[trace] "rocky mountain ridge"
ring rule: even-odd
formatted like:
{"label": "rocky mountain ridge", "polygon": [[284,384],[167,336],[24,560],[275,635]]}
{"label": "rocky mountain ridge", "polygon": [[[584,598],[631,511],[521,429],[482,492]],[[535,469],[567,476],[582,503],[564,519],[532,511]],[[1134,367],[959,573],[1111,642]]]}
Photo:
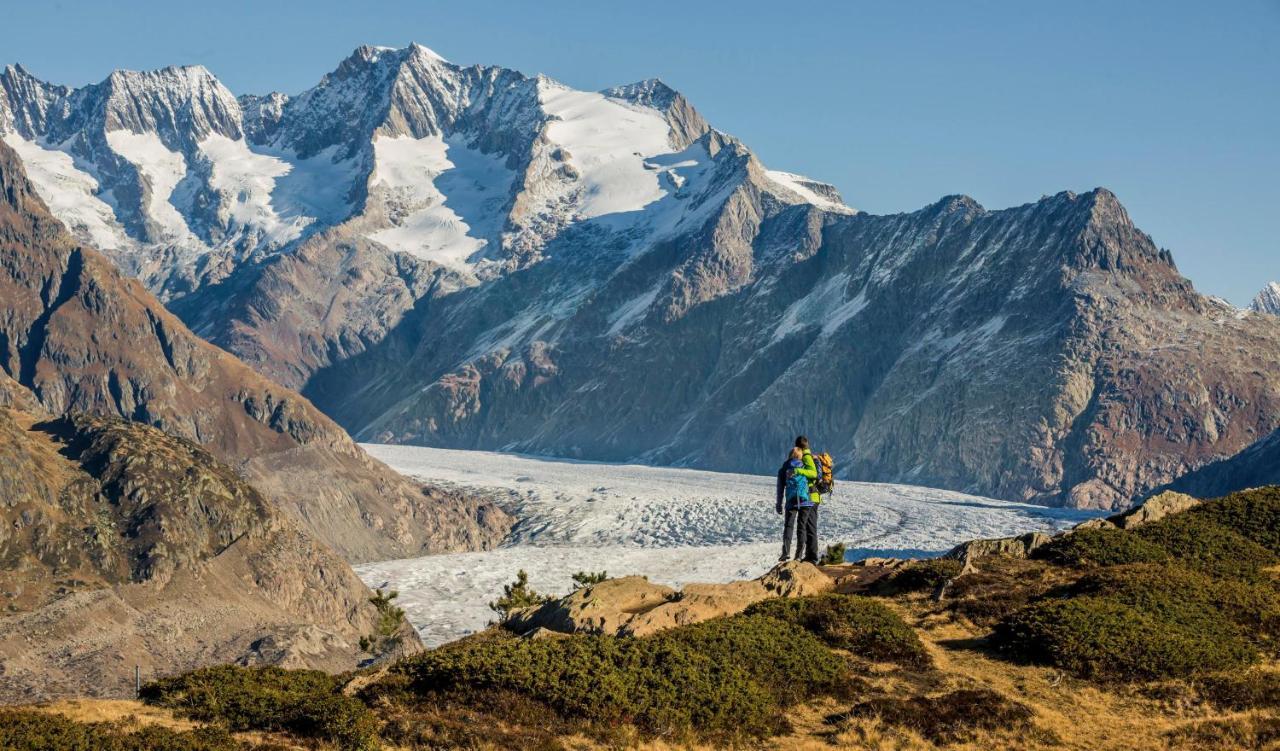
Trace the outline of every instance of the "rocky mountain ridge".
{"label": "rocky mountain ridge", "polygon": [[367,456],[337,425],[297,394],[268,381],[230,355],[198,339],[135,281],[127,278],[91,248],[77,244],[38,198],[15,152],[0,143],[0,296],[6,313],[0,323],[0,370],[52,415],[82,412],[121,417],[194,441],[237,470],[320,539],[353,560],[383,559],[434,550],[475,548],[496,542],[505,531],[505,517],[500,510],[443,491],[423,490]]}
{"label": "rocky mountain ridge", "polygon": [[[116,259],[154,288],[193,329],[274,379],[299,390],[364,439],[767,472],[798,431],[818,436],[850,478],[927,484],[1036,503],[1120,507],[1204,464],[1234,455],[1280,426],[1277,376],[1256,363],[1280,361],[1280,329],[1266,317],[1246,317],[1198,293],[1107,190],[1058,194],[1021,207],[990,212],[962,195],[904,215],[869,216],[848,208],[831,186],[765,167],[743,143],[709,126],[684,97],[657,80],[588,93],[498,67],[456,65],[417,45],[402,49],[362,47],[307,93],[248,96],[206,107],[194,86],[188,101],[198,153],[173,147],[130,162],[145,172],[178,154],[190,176],[239,174],[209,205],[242,222],[232,245],[155,243],[135,232]],[[35,180],[61,218],[83,235],[96,211],[66,191],[91,182],[58,160],[79,156],[79,140],[49,141],[50,117],[0,115],[4,135],[45,178]],[[58,103],[85,95],[5,73],[9,112],[60,112]],[[192,228],[201,226],[176,188],[167,202]],[[117,155],[129,162],[131,130],[119,129]],[[219,132],[221,104],[238,127]],[[130,233],[124,220],[107,222],[112,231]],[[152,132],[143,118],[126,127]]]}
{"label": "rocky mountain ridge", "polygon": [[1280,283],[1276,282],[1270,282],[1267,286],[1263,288],[1251,303],[1250,309],[1255,312],[1272,314],[1273,315],[1280,315]]}
{"label": "rocky mountain ridge", "polygon": [[[374,632],[378,617],[367,590],[344,560],[309,536],[232,470],[195,445],[140,424],[83,415],[55,418],[0,406],[0,560],[0,599],[7,615],[0,619],[0,701],[44,700],[64,696],[124,696],[131,690],[134,665],[152,675],[219,662],[265,663],[333,670],[351,669],[361,660],[360,637]],[[405,649],[419,643],[407,626],[400,636]]]}

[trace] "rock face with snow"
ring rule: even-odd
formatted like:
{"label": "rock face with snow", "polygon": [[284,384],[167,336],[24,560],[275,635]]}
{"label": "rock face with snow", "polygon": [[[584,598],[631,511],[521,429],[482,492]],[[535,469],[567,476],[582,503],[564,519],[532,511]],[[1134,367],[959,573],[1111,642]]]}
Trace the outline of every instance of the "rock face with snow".
{"label": "rock face with snow", "polygon": [[1280,316],[1280,283],[1274,282],[1270,282],[1252,301],[1250,309],[1256,312]]}
{"label": "rock face with snow", "polygon": [[[120,417],[153,426],[199,444],[248,478],[262,492],[318,538],[355,561],[443,550],[479,548],[498,541],[508,524],[502,511],[453,494],[420,488],[366,455],[348,436],[300,395],[271,382],[231,356],[196,337],[136,282],[127,278],[95,251],[77,244],[41,202],[13,150],[0,143],[0,359],[0,371],[42,409],[55,415],[84,412]],[[22,407],[20,396],[3,399]]]}
{"label": "rock face with snow", "polygon": [[192,328],[273,378],[302,391],[339,422],[368,439],[768,471],[797,432],[810,433],[855,478],[928,484],[1037,503],[1115,508],[1210,461],[1233,454],[1280,426],[1280,369],[1256,366],[1280,358],[1280,322],[1261,315],[1237,319],[1227,307],[1198,294],[1107,191],[1064,193],[1009,210],[988,211],[966,197],[950,197],[914,213],[872,217],[848,208],[832,186],[765,167],[743,143],[710,127],[683,96],[655,80],[590,93],[497,67],[455,65],[416,45],[401,50],[363,47],[303,94],[231,97],[199,68],[119,75],[77,91],[43,84],[16,67],[1,77],[0,129],[28,163],[51,207],[82,237],[114,238],[114,258],[159,293]]}

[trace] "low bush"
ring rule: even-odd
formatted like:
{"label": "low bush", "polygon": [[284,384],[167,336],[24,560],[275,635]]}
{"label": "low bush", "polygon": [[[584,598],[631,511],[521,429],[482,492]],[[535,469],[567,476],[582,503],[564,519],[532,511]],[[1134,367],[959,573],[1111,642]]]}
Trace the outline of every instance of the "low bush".
{"label": "low bush", "polygon": [[809,631],[832,647],[846,650],[866,659],[892,662],[915,667],[924,667],[930,665],[930,659],[917,633],[887,606],[870,598],[853,595],[827,594],[803,598],[775,598],[756,603],[746,610],[747,614],[773,618]]}
{"label": "low bush", "polygon": [[251,751],[252,747],[235,739],[224,729],[211,727],[180,731],[153,725],[143,727],[122,722],[104,723],[83,723],[58,714],[25,710],[0,710],[0,748],[10,751]]}
{"label": "low bush", "polygon": [[496,600],[489,603],[489,608],[498,614],[500,623],[508,621],[513,613],[519,609],[540,605],[549,601],[551,597],[537,592],[529,586],[527,573],[522,569],[517,572],[517,579],[510,584],[504,586],[503,595]]}
{"label": "low bush", "polygon": [[829,717],[828,722],[841,722],[851,718],[878,718],[884,723],[914,731],[932,742],[944,744],[968,741],[978,732],[1007,731],[1025,731],[1032,727],[1033,713],[1028,707],[989,689],[961,689],[937,696],[917,696],[905,698],[877,697],[854,705],[845,713]]}
{"label": "low bush", "polygon": [[143,686],[141,698],[148,703],[169,708],[182,715],[200,721],[217,723],[235,731],[257,730],[288,732],[302,737],[328,741],[354,751],[377,749],[378,720],[362,701],[341,694],[342,678],[318,671],[281,669],[274,667],[248,668],[230,665],[199,669],[186,674],[149,683]]}
{"label": "low bush", "polygon": [[1221,617],[1241,627],[1245,635],[1265,642],[1280,635],[1280,595],[1272,584],[1214,578],[1204,573],[1173,565],[1140,564],[1105,568],[1086,575],[1065,590],[1065,594],[1105,597],[1131,606],[1160,618],[1192,627],[1208,618],[1214,623]]}
{"label": "low bush", "polygon": [[1044,561],[1000,558],[988,562],[980,568],[955,579],[950,587],[943,605],[949,611],[963,617],[980,626],[989,627],[1048,592],[1065,579],[1073,579],[1077,574]]}
{"label": "low bush", "polygon": [[1204,503],[1186,512],[1185,516],[1206,520],[1229,529],[1266,548],[1274,554],[1280,555],[1280,485],[1233,493],[1223,498]]}
{"label": "low bush", "polygon": [[836,565],[843,564],[846,552],[846,546],[842,543],[834,543],[828,545],[820,557],[819,564],[831,566]]}
{"label": "low bush", "polygon": [[1201,696],[1212,705],[1222,710],[1244,711],[1263,708],[1280,708],[1280,673],[1268,671],[1252,670],[1251,671],[1227,673],[1202,677],[1197,683]]}
{"label": "low bush", "polygon": [[1136,535],[1130,531],[1115,529],[1083,529],[1057,537],[1036,550],[1034,556],[1060,565],[1077,566],[1101,566],[1161,562],[1168,560],[1169,555],[1160,545]]}
{"label": "low bush", "polygon": [[608,579],[607,571],[593,572],[580,571],[572,575],[573,589],[575,590],[591,586],[602,583]]}
{"label": "low bush", "polygon": [[1277,556],[1265,547],[1230,528],[1216,522],[1211,515],[1182,513],[1137,528],[1129,533],[1164,550],[1168,558],[1183,566],[1219,577],[1246,579],[1258,579],[1261,568],[1277,564]]}
{"label": "low bush", "polygon": [[1106,681],[1176,678],[1241,666],[1256,660],[1256,652],[1229,620],[1207,613],[1184,624],[1109,597],[1080,596],[1067,599],[1044,599],[1018,611],[997,625],[992,640],[996,647],[1016,657],[1056,666],[1081,677]]}
{"label": "low bush", "polygon": [[506,691],[544,704],[557,715],[599,730],[630,723],[646,734],[691,733],[701,737],[767,736],[787,728],[784,711],[789,704],[819,695],[840,695],[847,679],[845,662],[814,636],[772,617],[739,615],[675,629],[643,639],[585,634],[547,640],[494,639],[464,643],[427,652],[397,663],[387,683],[400,700],[456,701],[467,705]]}
{"label": "low bush", "polygon": [[878,582],[873,589],[875,594],[885,596],[915,592],[932,592],[942,585],[958,576],[963,567],[960,561],[952,559],[934,558],[910,563]]}

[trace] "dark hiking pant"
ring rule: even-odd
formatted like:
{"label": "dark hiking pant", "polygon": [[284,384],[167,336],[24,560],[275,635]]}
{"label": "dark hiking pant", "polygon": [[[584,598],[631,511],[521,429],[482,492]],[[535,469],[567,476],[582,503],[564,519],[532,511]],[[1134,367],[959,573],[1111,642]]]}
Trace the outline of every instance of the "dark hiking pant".
{"label": "dark hiking pant", "polygon": [[796,545],[795,559],[816,562],[819,554],[817,546],[817,506],[807,508],[789,508],[785,512],[783,548],[781,558],[786,559],[790,558],[791,546],[791,541],[794,534]]}
{"label": "dark hiking pant", "polygon": [[819,559],[818,539],[817,528],[819,507],[800,508],[800,530],[798,530],[798,538],[802,536],[803,542],[798,542],[797,558],[813,563],[817,563]]}

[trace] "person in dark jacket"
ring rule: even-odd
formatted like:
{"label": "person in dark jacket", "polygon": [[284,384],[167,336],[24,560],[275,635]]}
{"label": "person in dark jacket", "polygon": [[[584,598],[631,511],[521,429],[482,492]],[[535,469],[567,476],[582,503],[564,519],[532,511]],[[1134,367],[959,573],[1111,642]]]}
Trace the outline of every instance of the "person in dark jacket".
{"label": "person in dark jacket", "polygon": [[808,479],[803,472],[803,451],[796,447],[777,473],[776,498],[776,512],[781,515],[785,514],[783,548],[779,561],[790,560],[791,537],[796,536],[796,560],[817,561],[816,539],[812,539],[813,550],[808,549],[811,538],[817,537],[809,531],[817,525],[809,520],[816,510],[810,494]]}

